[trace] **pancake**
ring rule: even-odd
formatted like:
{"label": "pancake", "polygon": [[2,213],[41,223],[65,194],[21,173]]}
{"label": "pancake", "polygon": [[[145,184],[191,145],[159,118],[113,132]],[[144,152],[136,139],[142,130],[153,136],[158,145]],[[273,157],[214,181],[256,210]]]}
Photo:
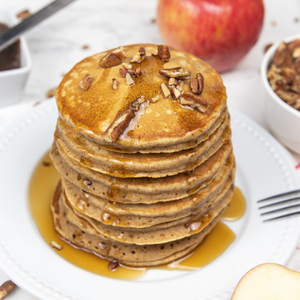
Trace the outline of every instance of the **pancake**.
{"label": "pancake", "polygon": [[110,242],[104,235],[103,237],[85,220],[77,216],[79,227],[73,224],[65,217],[68,212],[63,204],[61,188],[59,184],[51,205],[51,209],[53,214],[55,227],[60,236],[73,245],[84,250],[89,251],[109,260],[117,261],[122,264],[130,266],[154,266],[171,262],[191,252],[203,239],[211,230],[221,217],[225,210],[224,208],[218,216],[204,224],[202,228],[197,233],[179,240],[161,244],[147,245],[140,245],[117,242]]}
{"label": "pancake", "polygon": [[[83,166],[70,158],[66,155],[61,156],[54,143],[51,152],[51,157],[56,168],[61,174],[78,187],[85,191],[97,196],[116,202],[127,203],[149,203],[162,202],[180,199],[195,193],[207,185],[226,162],[229,154],[232,150],[231,141],[224,144],[216,153],[193,171],[181,173],[177,175],[160,178],[122,178],[114,177],[97,172]],[[91,184],[84,184],[87,182]]]}
{"label": "pancake", "polygon": [[224,165],[220,172],[212,182],[200,191],[190,196],[179,200],[166,202],[160,202],[152,204],[133,204],[111,203],[105,199],[93,195],[83,191],[66,179],[62,178],[64,190],[71,204],[75,209],[84,214],[106,224],[122,227],[147,227],[162,223],[169,222],[187,216],[200,210],[204,203],[210,200],[218,194],[228,180],[231,184],[234,179],[232,175],[235,170],[232,159],[230,165]]}
{"label": "pancake", "polygon": [[[86,58],[74,66],[65,76],[57,89],[56,100],[60,116],[78,132],[83,134],[90,139],[102,145],[108,144],[113,146],[134,149],[146,149],[169,146],[193,140],[206,133],[220,116],[226,105],[226,91],[220,76],[212,67],[192,55],[170,48],[171,59],[167,62],[156,56],[150,55],[157,50],[157,46],[151,44],[123,46],[126,57],[123,62],[127,64],[131,64],[133,69],[141,68],[141,76],[135,79],[134,85],[127,85],[119,74],[120,64],[107,68],[100,67],[98,63],[109,51],[94,55]],[[162,83],[168,83],[168,78],[159,74],[159,69],[166,69],[175,67],[182,67],[187,69],[191,72],[190,79],[185,80],[183,90],[189,90],[190,81],[199,71],[203,75],[205,84],[201,96],[209,103],[209,108],[205,114],[200,113],[194,109],[185,108],[171,98],[164,98],[160,92]],[[138,116],[138,125],[131,131],[116,141],[110,143],[105,140],[103,135],[109,126],[119,114],[127,109],[130,103],[142,95],[148,100],[158,95],[160,99],[154,103],[150,103],[142,117]],[[139,63],[130,63],[131,58],[137,53],[140,47],[144,47],[146,51],[146,59]],[[92,83],[88,90],[82,92],[79,86],[81,79],[87,74],[91,74]],[[112,78],[121,83],[116,90],[112,89]]]}
{"label": "pancake", "polygon": [[181,219],[145,228],[128,228],[106,225],[77,211],[77,210],[72,207],[65,194],[62,195],[62,199],[67,212],[68,212],[66,218],[73,224],[80,226],[77,216],[89,222],[96,230],[100,235],[104,235],[110,240],[136,244],[140,245],[149,244],[154,244],[163,243],[179,239],[194,234],[195,230],[199,229],[204,220],[208,217],[210,218],[218,214],[222,209],[226,208],[231,200],[233,192],[233,184],[228,181],[221,192],[210,202],[205,204],[205,205],[201,211]]}
{"label": "pancake", "polygon": [[58,128],[56,136],[56,145],[60,153],[64,152],[72,159],[83,165],[95,171],[113,176],[126,178],[127,177],[150,177],[154,178],[175,175],[182,172],[189,171],[194,169],[206,160],[218,150],[224,143],[228,142],[231,133],[227,119],[210,135],[208,139],[192,149],[183,150],[175,153],[143,154],[138,153],[132,154],[114,152],[102,149],[91,143],[85,138],[69,128],[59,119],[58,124]]}

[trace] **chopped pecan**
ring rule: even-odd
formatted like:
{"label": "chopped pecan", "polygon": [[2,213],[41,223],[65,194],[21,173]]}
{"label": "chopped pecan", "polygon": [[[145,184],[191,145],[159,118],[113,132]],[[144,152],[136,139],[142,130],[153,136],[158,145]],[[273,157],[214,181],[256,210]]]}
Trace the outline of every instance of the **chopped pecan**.
{"label": "chopped pecan", "polygon": [[293,53],[295,49],[300,47],[300,39],[297,39],[289,43],[288,44],[288,48],[290,52],[291,55]]}
{"label": "chopped pecan", "polygon": [[299,47],[295,49],[292,54],[292,57],[295,59],[300,57],[300,47]]}
{"label": "chopped pecan", "polygon": [[170,57],[171,57],[170,52],[168,46],[164,45],[158,45],[157,49],[158,51],[158,56],[159,56],[161,60],[166,61],[166,62],[169,61]]}
{"label": "chopped pecan", "polygon": [[156,56],[158,55],[158,50],[156,49],[154,50],[152,50],[151,55]]}
{"label": "chopped pecan", "polygon": [[84,91],[88,90],[91,85],[92,81],[92,76],[90,74],[86,74],[81,80],[79,83],[79,87],[84,90],[86,90]]}
{"label": "chopped pecan", "polygon": [[300,75],[298,75],[292,83],[290,88],[291,90],[292,91],[297,93],[300,94]]}
{"label": "chopped pecan", "polygon": [[297,72],[295,73],[300,74],[300,58],[297,58],[292,65],[292,68]]}
{"label": "chopped pecan", "polygon": [[171,94],[169,89],[165,83],[162,83],[161,85],[161,89],[162,93],[164,96],[165,97],[169,97]]}
{"label": "chopped pecan", "polygon": [[291,78],[293,80],[296,76],[297,74],[295,70],[291,68],[285,67],[287,68],[283,68],[282,70],[282,74],[283,76]]}
{"label": "chopped pecan", "polygon": [[121,77],[125,78],[127,74],[127,69],[123,66],[119,69],[119,73]]}
{"label": "chopped pecan", "polygon": [[274,56],[273,61],[276,66],[276,67],[280,68],[281,67],[289,67],[292,63],[292,59],[290,55],[289,51],[285,42],[282,42],[277,49]]}
{"label": "chopped pecan", "polygon": [[18,13],[17,13],[16,17],[22,20],[23,20],[29,17],[30,15],[31,17],[31,12],[27,9],[26,9],[22,11]]}
{"label": "chopped pecan", "polygon": [[272,43],[268,43],[270,44],[265,45],[264,49],[264,53],[266,53],[269,49],[270,48],[271,48],[273,44]]}
{"label": "chopped pecan", "polygon": [[201,96],[193,94],[192,92],[187,92],[185,91],[181,93],[180,102],[183,105],[187,105],[193,108],[195,108],[201,112],[203,112],[203,113],[207,110],[208,106],[208,102],[201,97]]}
{"label": "chopped pecan", "polygon": [[158,101],[159,99],[159,95],[157,95],[155,96],[151,98],[150,97],[150,102],[153,102],[154,103]]}
{"label": "chopped pecan", "polygon": [[276,93],[279,97],[290,105],[292,105],[297,101],[295,100],[300,99],[300,95],[296,93],[292,92],[279,90],[280,91],[276,91]]}
{"label": "chopped pecan", "polygon": [[111,262],[108,264],[108,268],[110,271],[114,271],[118,268],[119,264],[118,262]]}
{"label": "chopped pecan", "polygon": [[112,51],[103,57],[99,62],[99,66],[104,67],[102,68],[107,68],[115,66],[121,63],[122,60],[126,58],[126,54],[123,49],[123,46]]}
{"label": "chopped pecan", "polygon": [[105,141],[110,142],[115,142],[128,126],[130,122],[134,117],[135,116],[134,112],[130,109],[127,109],[115,118],[115,119],[112,123],[107,129],[104,133],[103,137]]}
{"label": "chopped pecan", "polygon": [[146,57],[145,47],[144,49],[144,47],[140,47],[139,51],[134,55],[130,62],[135,62],[139,63],[143,61]]}
{"label": "chopped pecan", "polygon": [[134,79],[138,76],[137,75],[135,70],[127,70],[127,74],[128,72],[132,78]]}
{"label": "chopped pecan", "polygon": [[112,80],[112,87],[115,91],[116,90],[118,89],[118,85],[120,84],[114,77]]}
{"label": "chopped pecan", "polygon": [[139,97],[132,102],[131,103],[129,107],[129,109],[131,109],[133,111],[138,111],[139,109],[140,103],[141,105],[144,101],[145,103],[145,99],[144,95],[143,95]]}
{"label": "chopped pecan", "polygon": [[138,77],[141,73],[141,69],[140,68],[136,68],[135,71],[135,72]]}
{"label": "chopped pecan", "polygon": [[203,89],[203,85],[204,81],[203,77],[201,73],[197,73],[196,76],[196,78],[191,80],[191,84],[190,84],[192,92],[195,94],[200,95],[202,93]]}
{"label": "chopped pecan", "polygon": [[132,69],[132,65],[131,64],[123,63],[122,62],[122,67],[123,67],[128,70],[131,70]]}
{"label": "chopped pecan", "polygon": [[172,85],[177,86],[178,85],[178,81],[174,78],[170,78],[168,84],[170,86],[174,86]]}
{"label": "chopped pecan", "polygon": [[180,67],[176,67],[176,68],[165,69],[161,69],[159,70],[159,74],[164,76],[168,78],[185,79],[191,78],[190,77],[190,71],[184,68]]}
{"label": "chopped pecan", "polygon": [[300,111],[300,99],[297,99],[295,103],[293,105],[294,108]]}
{"label": "chopped pecan", "polygon": [[10,280],[5,282],[0,286],[0,299],[3,299],[12,292],[12,290],[16,288],[17,287],[16,284],[15,284]]}
{"label": "chopped pecan", "polygon": [[55,241],[51,241],[50,245],[53,249],[54,248],[58,250],[61,250],[62,248],[62,246],[58,243]]}
{"label": "chopped pecan", "polygon": [[130,74],[128,72],[126,75],[126,81],[128,85],[134,85],[134,81]]}
{"label": "chopped pecan", "polygon": [[181,92],[175,87],[172,87],[171,89],[171,93],[174,100],[177,100],[180,96]]}
{"label": "chopped pecan", "polygon": [[182,80],[176,87],[178,90],[182,91],[184,83]]}
{"label": "chopped pecan", "polygon": [[57,88],[53,88],[53,89],[48,90],[46,96],[48,98],[54,97],[56,94]]}

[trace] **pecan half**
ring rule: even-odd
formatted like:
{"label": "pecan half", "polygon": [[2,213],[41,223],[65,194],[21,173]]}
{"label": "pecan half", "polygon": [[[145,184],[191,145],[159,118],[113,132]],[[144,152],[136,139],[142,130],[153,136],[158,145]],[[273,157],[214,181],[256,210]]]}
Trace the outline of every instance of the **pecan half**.
{"label": "pecan half", "polygon": [[161,86],[161,91],[164,96],[165,97],[169,97],[171,94],[169,89],[165,83],[162,83]]}
{"label": "pecan half", "polygon": [[202,93],[203,89],[204,80],[202,75],[201,73],[197,73],[196,76],[196,78],[191,80],[190,87],[191,85],[191,89],[194,94],[200,95]]}
{"label": "pecan half", "polygon": [[190,71],[184,68],[180,67],[176,67],[176,68],[165,69],[161,69],[159,70],[159,74],[164,76],[168,78],[185,79],[189,79],[191,74]]}
{"label": "pecan half", "polygon": [[121,63],[122,60],[126,58],[126,54],[123,49],[123,46],[112,51],[103,57],[99,62],[99,66],[104,67],[102,68],[107,68],[115,66]]}
{"label": "pecan half", "polygon": [[112,123],[107,129],[104,133],[103,137],[105,141],[110,142],[115,142],[128,126],[130,122],[134,117],[135,116],[134,112],[130,109],[127,109],[115,118],[115,119]]}
{"label": "pecan half", "polygon": [[146,57],[145,47],[144,49],[144,47],[140,47],[139,51],[134,55],[130,62],[135,62],[139,63],[143,61]]}
{"label": "pecan half", "polygon": [[115,91],[116,90],[118,89],[118,85],[120,84],[114,77],[112,80],[112,87]]}
{"label": "pecan half", "polygon": [[183,105],[187,105],[193,108],[195,108],[201,112],[203,112],[203,113],[207,110],[208,106],[208,102],[198,95],[196,95],[191,92],[189,92],[185,91],[181,93],[180,102]]}
{"label": "pecan half", "polygon": [[133,111],[138,111],[139,109],[140,103],[141,105],[144,101],[145,103],[145,99],[144,95],[143,95],[139,97],[132,102],[131,103],[129,107],[129,109],[131,109]]}
{"label": "pecan half", "polygon": [[92,76],[90,74],[86,74],[81,80],[79,83],[79,87],[84,90],[86,90],[84,91],[88,90],[91,85],[92,81]]}
{"label": "pecan half", "polygon": [[157,47],[158,52],[158,56],[159,56],[161,60],[168,62],[171,56],[170,54],[169,47],[165,45],[158,45],[158,49]]}

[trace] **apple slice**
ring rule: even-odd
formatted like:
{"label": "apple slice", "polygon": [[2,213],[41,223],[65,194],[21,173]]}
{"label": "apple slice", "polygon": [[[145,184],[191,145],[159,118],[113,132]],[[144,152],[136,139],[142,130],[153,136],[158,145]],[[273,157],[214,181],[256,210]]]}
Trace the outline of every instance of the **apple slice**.
{"label": "apple slice", "polygon": [[239,282],[232,296],[231,300],[300,300],[300,273],[278,264],[272,263],[265,263],[255,267],[246,273]]}

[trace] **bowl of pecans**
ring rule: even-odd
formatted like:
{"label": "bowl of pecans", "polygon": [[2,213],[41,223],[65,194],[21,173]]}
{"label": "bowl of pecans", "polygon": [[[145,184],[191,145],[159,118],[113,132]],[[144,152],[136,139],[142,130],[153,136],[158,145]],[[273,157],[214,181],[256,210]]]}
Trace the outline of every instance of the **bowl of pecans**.
{"label": "bowl of pecans", "polygon": [[265,114],[267,122],[273,135],[288,148],[296,153],[300,154],[300,36],[296,35],[287,38],[275,44],[265,53],[261,67],[261,75],[263,83],[267,93],[266,102],[266,109]]}

